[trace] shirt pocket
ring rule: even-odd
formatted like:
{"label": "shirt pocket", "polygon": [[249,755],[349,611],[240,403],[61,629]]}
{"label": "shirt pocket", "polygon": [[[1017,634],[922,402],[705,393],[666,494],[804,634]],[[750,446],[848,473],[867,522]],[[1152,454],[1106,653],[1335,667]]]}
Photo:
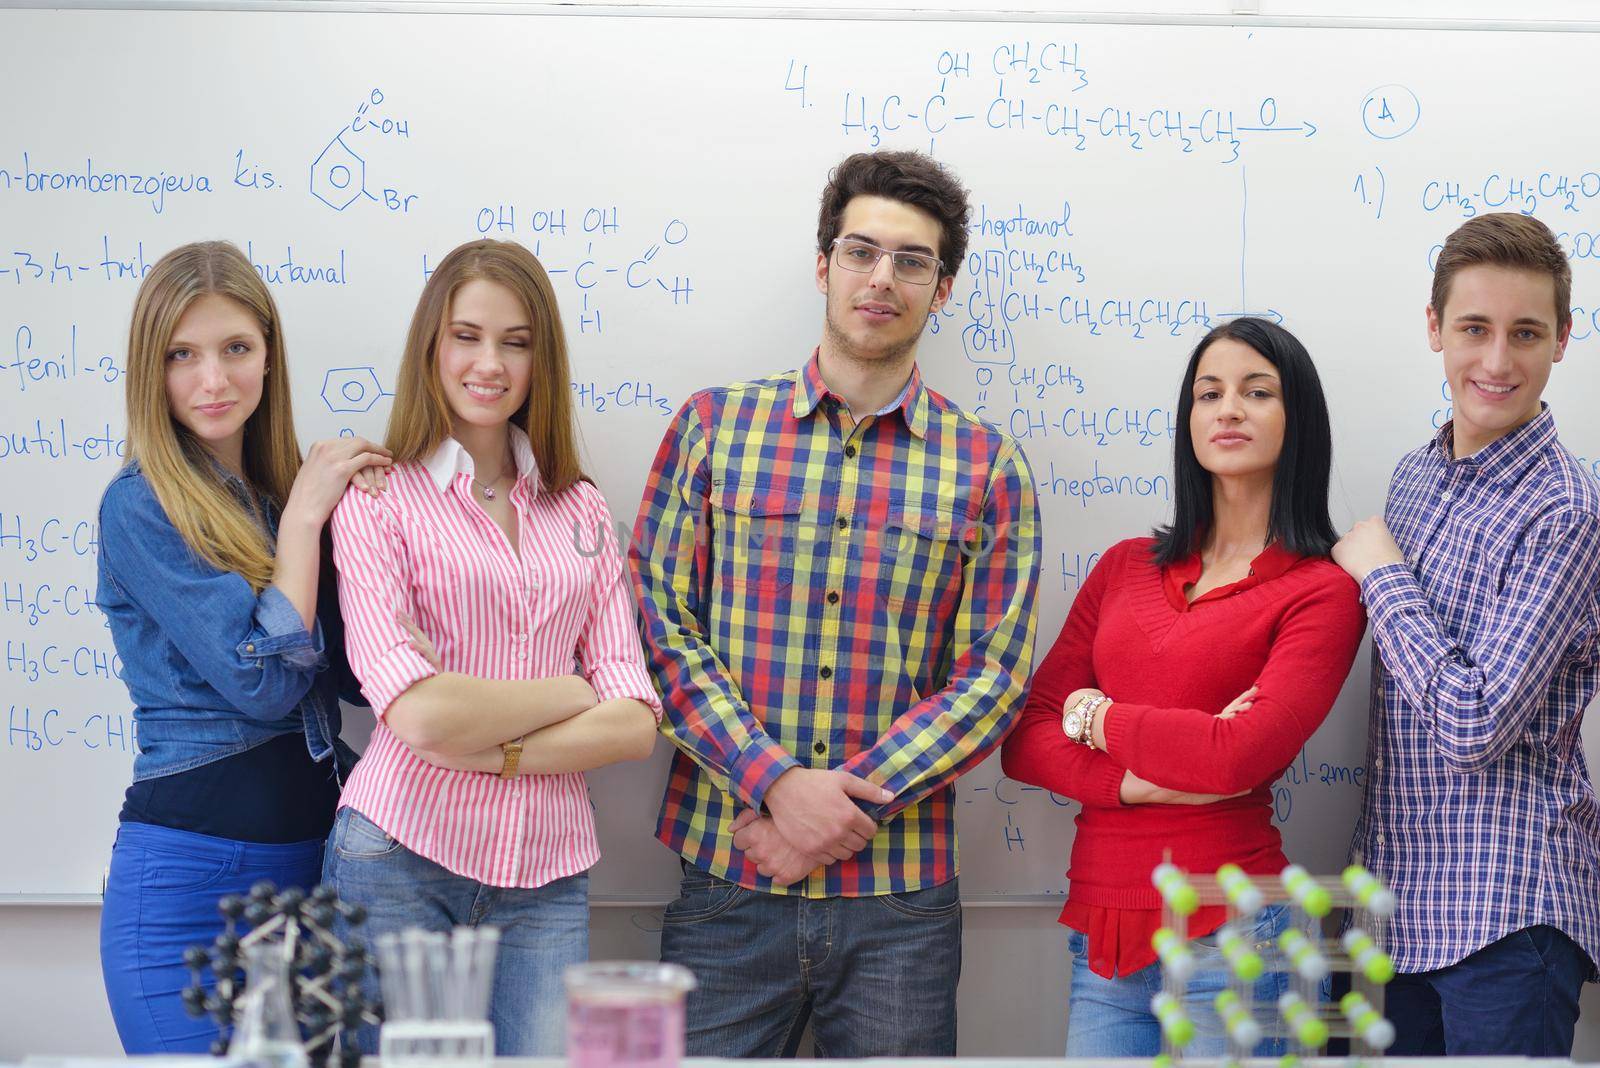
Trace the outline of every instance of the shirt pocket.
{"label": "shirt pocket", "polygon": [[955,509],[905,507],[892,512],[881,531],[877,532],[878,548],[875,561],[876,587],[879,597],[893,610],[930,611],[960,588],[965,544],[983,544],[985,540],[976,523]]}
{"label": "shirt pocket", "polygon": [[797,570],[803,572],[812,553],[815,531],[807,524],[801,496],[759,485],[749,486],[726,484],[714,490],[711,503],[715,513],[712,552],[723,589],[787,590],[794,582]]}

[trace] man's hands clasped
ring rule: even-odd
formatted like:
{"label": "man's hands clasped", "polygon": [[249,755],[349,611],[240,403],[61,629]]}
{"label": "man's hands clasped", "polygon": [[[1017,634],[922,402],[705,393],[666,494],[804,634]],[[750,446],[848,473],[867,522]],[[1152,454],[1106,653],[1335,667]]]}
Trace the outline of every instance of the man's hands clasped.
{"label": "man's hands clasped", "polygon": [[749,808],[733,822],[734,843],[764,876],[783,886],[797,882],[822,866],[854,856],[870,842],[879,825],[856,804],[856,800],[884,805],[895,797],[890,791],[842,770],[791,768],[773,781],[765,796],[766,815]]}

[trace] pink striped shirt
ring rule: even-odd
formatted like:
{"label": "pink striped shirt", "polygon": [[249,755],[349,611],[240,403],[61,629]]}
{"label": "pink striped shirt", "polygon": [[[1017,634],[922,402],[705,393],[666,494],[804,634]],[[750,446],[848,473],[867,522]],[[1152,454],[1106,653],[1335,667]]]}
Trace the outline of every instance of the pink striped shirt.
{"label": "pink striped shirt", "polygon": [[535,887],[590,868],[600,854],[583,774],[527,775],[506,781],[493,774],[449,770],[426,762],[387,728],[382,717],[396,698],[413,684],[437,673],[411,646],[395,615],[404,611],[433,642],[445,670],[481,678],[537,678],[582,673],[602,701],[632,697],[661,714],[659,699],[644,666],[636,616],[605,501],[594,485],[582,481],[559,494],[540,493],[536,466],[527,435],[513,427],[511,436],[518,477],[508,496],[517,515],[518,554],[482,507],[471,484],[473,459],[455,439],[449,439],[424,463],[395,464],[381,499],[350,489],[332,514],[332,527],[348,658],[378,719],[370,744],[344,788],[340,804],[355,808],[412,851],[470,879],[500,887]]}

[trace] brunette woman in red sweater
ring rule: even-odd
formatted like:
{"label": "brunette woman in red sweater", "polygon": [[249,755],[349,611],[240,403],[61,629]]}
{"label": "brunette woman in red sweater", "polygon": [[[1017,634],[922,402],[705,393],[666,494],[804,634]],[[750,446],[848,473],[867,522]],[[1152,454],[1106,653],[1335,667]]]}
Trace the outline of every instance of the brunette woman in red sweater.
{"label": "brunette woman in red sweater", "polygon": [[[1332,441],[1326,404],[1311,357],[1290,333],[1264,320],[1242,317],[1214,328],[1190,355],[1177,408],[1173,522],[1150,537],[1124,540],[1107,551],[1080,590],[1055,644],[1034,675],[1027,706],[1002,751],[1006,775],[1079,800],[1063,922],[1073,960],[1066,1053],[1068,1057],[1155,1056],[1161,1039],[1149,1000],[1160,987],[1160,966],[1149,941],[1162,916],[1150,874],[1168,849],[1177,866],[1201,874],[1233,861],[1250,874],[1276,874],[1287,862],[1271,814],[1271,786],[1326,717],[1351,667],[1366,622],[1355,583],[1327,556],[1336,539],[1327,508]],[[1226,980],[1219,967],[1208,967],[1203,936],[1201,970],[1190,983],[1190,1013],[1202,1026],[1193,1054],[1218,1056],[1224,1044],[1209,1003]],[[1257,945],[1274,939],[1288,920],[1284,909],[1266,909],[1251,937]],[[1225,918],[1219,907],[1202,909],[1190,920],[1191,935],[1213,936]],[[1255,994],[1274,1003],[1285,986],[1282,976],[1267,975]],[[1271,1056],[1283,1049],[1268,1039],[1256,1053]]]}

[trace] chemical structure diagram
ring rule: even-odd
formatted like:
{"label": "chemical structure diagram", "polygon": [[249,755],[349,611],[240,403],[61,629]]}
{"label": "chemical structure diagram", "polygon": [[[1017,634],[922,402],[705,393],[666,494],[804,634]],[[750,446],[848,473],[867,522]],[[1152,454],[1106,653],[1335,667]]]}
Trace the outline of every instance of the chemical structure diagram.
{"label": "chemical structure diagram", "polygon": [[325,374],[321,397],[332,413],[364,413],[370,411],[378,401],[393,394],[383,388],[372,365],[331,368]]}
{"label": "chemical structure diagram", "polygon": [[[669,274],[669,263],[682,264],[690,230],[682,219],[672,218],[648,238],[638,240],[636,226],[623,224],[623,210],[613,203],[569,209],[561,206],[533,207],[502,201],[478,210],[474,224],[479,235],[509,234],[514,240],[531,241],[531,247],[559,288],[573,287],[579,299],[576,325],[578,334],[602,333],[608,318],[602,316],[601,297],[608,294],[636,300],[641,293],[680,307],[688,306],[695,291],[690,275],[676,273],[677,267]],[[638,241],[621,251],[613,246],[612,239]],[[432,272],[430,258],[423,256],[424,279]]]}
{"label": "chemical structure diagram", "polygon": [[366,156],[351,147],[352,140],[366,150],[363,140],[399,138],[410,140],[409,120],[374,111],[386,101],[381,89],[373,88],[358,106],[352,118],[327,143],[311,163],[309,189],[312,195],[332,210],[342,212],[363,199],[381,204],[389,213],[410,214],[420,197],[391,186],[378,186],[378,193],[371,189]]}

